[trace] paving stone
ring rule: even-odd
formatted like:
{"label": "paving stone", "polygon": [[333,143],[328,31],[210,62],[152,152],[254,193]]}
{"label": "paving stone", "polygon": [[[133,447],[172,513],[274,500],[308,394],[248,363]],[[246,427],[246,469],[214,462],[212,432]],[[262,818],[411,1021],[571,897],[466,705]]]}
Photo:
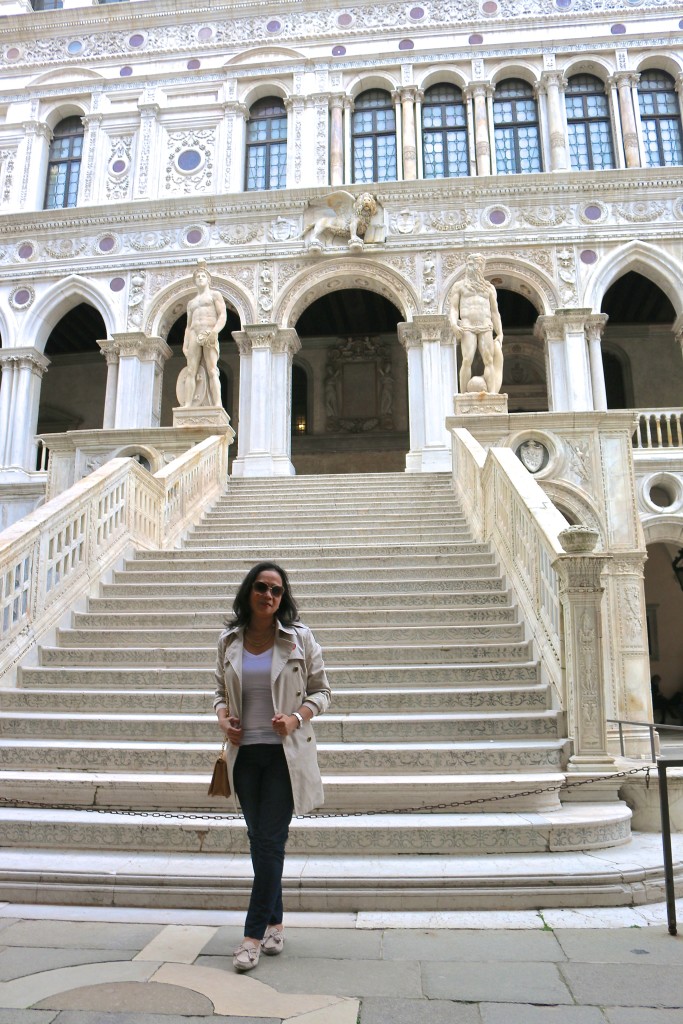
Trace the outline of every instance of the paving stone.
{"label": "paving stone", "polygon": [[208,1017],[213,1016],[213,1003],[207,997],[189,989],[167,984],[151,984],[136,982],[123,982],[88,986],[54,994],[36,1005],[36,1009],[74,1009],[95,1011],[104,1007],[116,1012],[153,1012],[157,1015],[169,1015],[182,1016],[191,1015]]}
{"label": "paving stone", "polygon": [[84,922],[51,920],[19,921],[2,932],[2,944],[8,946],[63,947],[130,950],[138,951],[148,944],[162,929],[161,925],[118,924],[103,922]]}
{"label": "paving stone", "polygon": [[0,918],[0,932],[2,931],[10,925],[18,923],[19,919],[17,918]]}
{"label": "paving stone", "polygon": [[483,1024],[477,1005],[467,1005],[451,1001],[429,1000],[413,1000],[382,998],[363,998],[361,1005],[360,1024]]}
{"label": "paving stone", "polygon": [[82,949],[66,949],[31,947],[8,947],[0,955],[0,981],[7,981],[28,975],[35,974],[37,970],[44,971],[81,964],[129,960],[133,958],[135,951]]}
{"label": "paving stone", "polygon": [[487,931],[388,931],[383,934],[382,957],[389,960],[472,961],[523,961],[534,962],[565,960],[565,955],[552,932],[534,931],[495,932]]}
{"label": "paving stone", "polygon": [[495,1001],[500,1002],[550,1004],[570,1004],[574,1001],[559,972],[558,965],[551,963],[503,962],[492,961],[485,963],[422,963],[423,990],[425,997],[435,999],[451,999],[467,1002]]}
{"label": "paving stone", "polygon": [[683,987],[680,970],[672,970],[670,966],[659,966],[655,964],[632,963],[626,964],[578,963],[574,962],[559,965],[576,1002],[581,1005],[663,1007],[683,1007]]}
{"label": "paving stone", "polygon": [[[68,1010],[60,1012],[56,1018],[46,1020],[45,1024],[207,1024],[207,1020],[212,1021],[218,1018],[202,1016],[168,1015],[141,1013],[111,1013],[99,1011],[75,1011]],[[222,1024],[281,1024],[281,1018],[258,1018],[239,1016],[225,1016],[220,1018]],[[17,1018],[17,1024],[22,1024],[22,1018]],[[42,1020],[36,1020],[36,1024],[43,1024]],[[4,1020],[0,1017],[0,1024],[5,1024]],[[28,1018],[26,1024],[33,1024]]]}
{"label": "paving stone", "polygon": [[631,963],[645,964],[652,962],[661,965],[666,964],[679,965],[683,963],[683,936],[672,937],[665,926],[655,926],[646,928],[634,928],[586,931],[582,929],[564,929],[554,932],[559,944],[569,960],[580,962],[611,963]]}
{"label": "paving stone", "polygon": [[603,1007],[603,1013],[609,1024],[681,1024],[682,1015],[680,1009],[663,1009],[612,1007]]}
{"label": "paving stone", "polygon": [[[495,1003],[480,1003],[479,1007],[483,1024],[606,1024],[606,1018],[598,1007],[563,1006],[531,1006],[527,1004]],[[623,1024],[620,1020],[614,1024]]]}
{"label": "paving stone", "polygon": [[38,973],[6,982],[0,983],[0,1005],[8,1008],[27,1009],[60,993],[88,986],[124,982],[146,982],[153,975],[159,966],[149,962],[136,962],[124,961],[79,965]]}
{"label": "paving stone", "polygon": [[[9,1010],[0,1008],[0,1024],[54,1024],[57,1018],[57,1014],[53,1011],[41,1011],[14,1009]],[[163,1023],[168,1024],[168,1018]],[[254,1024],[253,1020],[250,1024]]]}
{"label": "paving stone", "polygon": [[179,925],[169,925],[164,928],[137,955],[135,959],[162,962],[192,963],[201,952],[216,931],[214,927]]}
{"label": "paving stone", "polygon": [[[300,957],[309,957],[339,959],[350,958],[382,959],[382,932],[362,932],[351,930],[328,930],[305,928],[285,928],[285,948],[288,959]],[[242,936],[233,928],[221,928],[215,936],[203,948],[202,955],[229,955]]]}

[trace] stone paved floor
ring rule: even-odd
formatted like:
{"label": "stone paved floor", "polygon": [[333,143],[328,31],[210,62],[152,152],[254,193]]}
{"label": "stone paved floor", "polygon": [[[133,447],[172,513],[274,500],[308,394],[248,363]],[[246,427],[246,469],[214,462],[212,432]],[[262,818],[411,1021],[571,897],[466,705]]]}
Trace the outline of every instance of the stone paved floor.
{"label": "stone paved floor", "polygon": [[[231,1024],[463,1024],[683,1024],[683,936],[669,936],[663,905],[630,909],[417,914],[294,914],[288,918],[286,949],[281,957],[264,958],[249,976],[232,971],[230,952],[240,935],[241,915],[230,913],[0,905],[0,1024],[203,1024],[218,1020]],[[683,900],[679,900],[677,914],[683,926]]]}

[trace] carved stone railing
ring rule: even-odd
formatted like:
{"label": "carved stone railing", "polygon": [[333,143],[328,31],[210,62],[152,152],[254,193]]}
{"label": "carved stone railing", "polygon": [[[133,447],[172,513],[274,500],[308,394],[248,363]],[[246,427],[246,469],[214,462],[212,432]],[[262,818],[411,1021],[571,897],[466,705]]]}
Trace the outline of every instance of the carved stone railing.
{"label": "carved stone railing", "polygon": [[683,449],[683,410],[672,410],[658,409],[649,411],[643,410],[638,413],[638,420],[636,430],[633,436],[633,445],[635,449]]}
{"label": "carved stone railing", "polygon": [[226,486],[229,437],[211,437],[190,449],[153,476],[131,458],[115,458],[0,534],[0,675],[10,686],[16,666],[40,636],[55,626],[76,598],[116,564],[126,550],[134,546],[145,548],[170,548],[177,544],[182,533]]}
{"label": "carved stone railing", "polygon": [[555,689],[558,703],[566,708],[566,696],[563,691],[561,636],[561,616],[557,577],[552,563],[564,551],[556,536],[569,524],[511,450],[507,448],[484,449],[466,429],[456,428],[453,432],[453,469],[455,488],[477,540],[493,544],[529,627],[547,679]]}

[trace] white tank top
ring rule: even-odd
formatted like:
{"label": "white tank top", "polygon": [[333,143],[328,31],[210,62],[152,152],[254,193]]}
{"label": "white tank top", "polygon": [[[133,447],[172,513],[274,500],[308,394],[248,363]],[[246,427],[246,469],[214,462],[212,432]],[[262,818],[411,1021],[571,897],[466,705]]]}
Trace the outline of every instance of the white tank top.
{"label": "white tank top", "polygon": [[272,663],[273,648],[259,654],[253,654],[243,649],[242,672],[242,714],[241,725],[244,731],[241,745],[266,744],[282,744],[282,737],[275,733],[272,727],[272,719],[275,713],[270,679]]}

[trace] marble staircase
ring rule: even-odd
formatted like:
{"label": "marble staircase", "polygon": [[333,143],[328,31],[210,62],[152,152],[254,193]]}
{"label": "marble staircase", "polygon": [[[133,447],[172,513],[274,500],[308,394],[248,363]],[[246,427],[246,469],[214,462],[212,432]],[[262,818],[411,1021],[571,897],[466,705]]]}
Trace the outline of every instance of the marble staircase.
{"label": "marble staircase", "polygon": [[[245,905],[249,871],[244,823],[205,792],[220,738],[210,704],[217,635],[238,583],[251,563],[265,557],[281,561],[289,569],[302,614],[323,646],[334,696],[332,710],[315,724],[329,816],[294,819],[290,835],[286,882],[288,905],[303,909],[433,908],[490,905],[540,906],[619,901],[619,885],[610,886],[602,876],[548,880],[547,857],[625,844],[630,841],[630,812],[621,801],[561,803],[559,796],[568,752],[563,715],[553,706],[514,602],[490,548],[473,542],[446,475],[380,474],[237,481],[192,530],[180,550],[138,552],[39,654],[38,664],[22,666],[18,689],[0,691],[0,784],[3,798],[32,807],[0,805],[0,899],[109,902],[182,906]],[[463,881],[464,857],[484,864],[476,883]],[[490,855],[507,859],[501,883],[485,864]]]}

